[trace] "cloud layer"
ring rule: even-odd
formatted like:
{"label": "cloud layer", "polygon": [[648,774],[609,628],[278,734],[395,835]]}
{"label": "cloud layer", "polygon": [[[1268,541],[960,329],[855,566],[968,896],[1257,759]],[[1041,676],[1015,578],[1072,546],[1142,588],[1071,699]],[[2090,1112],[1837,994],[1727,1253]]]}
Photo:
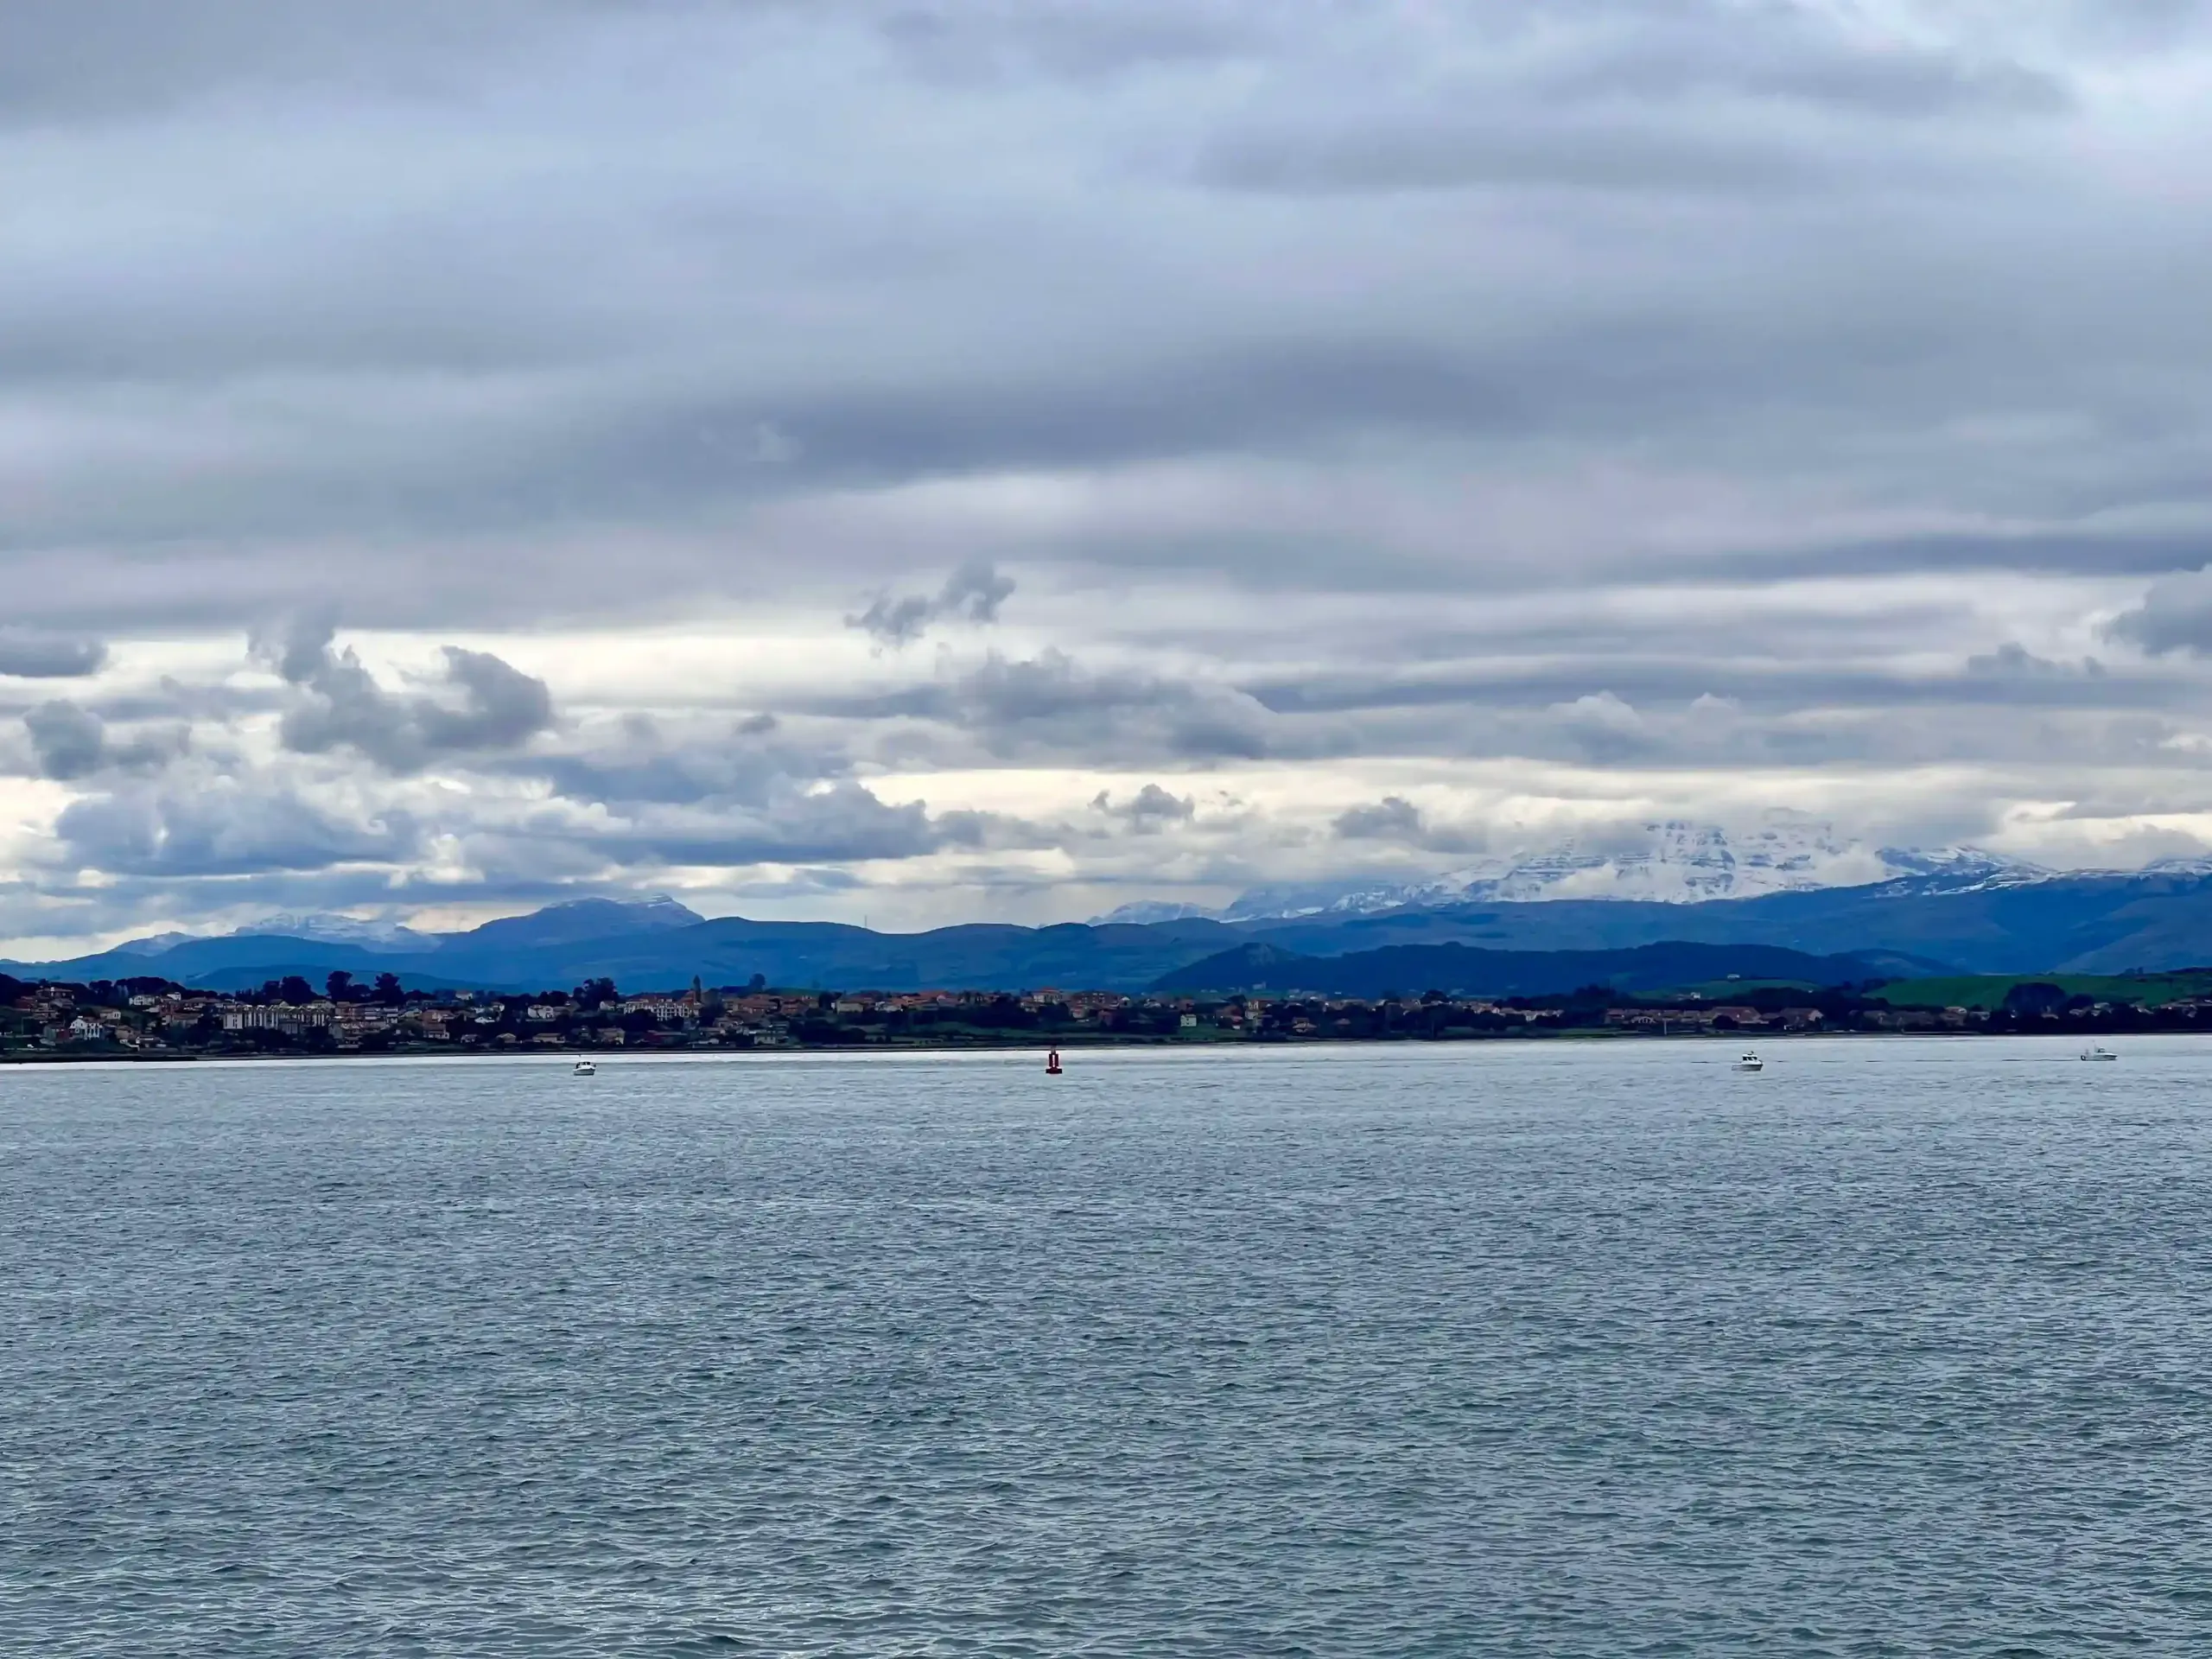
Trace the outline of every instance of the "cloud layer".
{"label": "cloud layer", "polygon": [[11,25],[0,95],[10,231],[0,250],[0,938],[48,941],[321,905],[454,913],[585,888],[680,887],[694,905],[923,920],[1078,915],[1141,893],[1217,899],[1243,883],[1433,868],[1465,850],[1655,813],[1733,821],[1783,807],[1900,840],[1989,839],[2050,862],[2127,861],[2212,842],[2212,238],[2205,236],[2212,20],[2164,0],[1838,3],[1030,0],[668,3],[81,0]]}

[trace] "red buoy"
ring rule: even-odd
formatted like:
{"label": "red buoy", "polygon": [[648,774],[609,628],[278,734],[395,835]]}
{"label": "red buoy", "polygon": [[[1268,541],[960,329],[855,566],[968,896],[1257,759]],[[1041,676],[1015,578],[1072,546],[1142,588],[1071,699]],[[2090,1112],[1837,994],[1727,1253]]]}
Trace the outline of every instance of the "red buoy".
{"label": "red buoy", "polygon": [[1049,1052],[1046,1071],[1048,1075],[1062,1075],[1063,1069],[1058,1053],[1056,1048]]}

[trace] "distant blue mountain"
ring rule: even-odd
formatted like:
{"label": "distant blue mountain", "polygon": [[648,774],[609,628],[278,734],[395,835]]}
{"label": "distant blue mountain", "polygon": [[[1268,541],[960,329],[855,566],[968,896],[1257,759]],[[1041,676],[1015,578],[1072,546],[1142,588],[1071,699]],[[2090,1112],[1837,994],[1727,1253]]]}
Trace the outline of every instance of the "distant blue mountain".
{"label": "distant blue mountain", "polygon": [[706,918],[664,894],[640,901],[586,899],[557,904],[524,916],[493,920],[464,934],[440,936],[440,948],[453,952],[546,948],[620,936],[655,936],[700,925]]}
{"label": "distant blue mountain", "polygon": [[2212,964],[2212,874],[2184,868],[1967,885],[1948,875],[1907,876],[1876,884],[1686,904],[1605,899],[1403,906],[1377,912],[1230,922],[1198,918],[1045,927],[974,925],[893,935],[839,924],[703,919],[673,901],[576,901],[457,933],[427,936],[425,950],[257,933],[126,947],[68,962],[0,964],[15,976],[82,981],[155,974],[188,984],[233,987],[296,972],[317,983],[334,969],[365,980],[385,971],[423,989],[461,986],[509,991],[564,988],[603,976],[630,989],[747,983],[756,975],[781,988],[1142,989],[1201,960],[1255,941],[1305,957],[1335,957],[1397,946],[1459,944],[1501,952],[1612,951],[1661,944],[1773,947],[1820,957],[1885,953],[1973,973],[2112,972]]}
{"label": "distant blue mountain", "polygon": [[1251,925],[1263,937],[1288,949],[1332,956],[1398,944],[1457,942],[1509,950],[1616,950],[1665,941],[1774,945],[1821,956],[1881,950],[1932,958],[1966,972],[2115,972],[2196,966],[2212,963],[2212,874],[2184,868],[2069,876],[1957,889],[1942,876],[1908,877],[1872,885],[1683,905],[1600,899],[1402,909],[1332,921],[1313,918]]}

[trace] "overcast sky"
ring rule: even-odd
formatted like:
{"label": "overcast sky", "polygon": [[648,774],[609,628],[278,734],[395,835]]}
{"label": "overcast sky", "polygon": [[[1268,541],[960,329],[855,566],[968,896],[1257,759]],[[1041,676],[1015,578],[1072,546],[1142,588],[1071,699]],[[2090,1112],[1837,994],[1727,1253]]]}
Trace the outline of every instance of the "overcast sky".
{"label": "overcast sky", "polygon": [[933,923],[1075,918],[1141,896],[1216,901],[1257,881],[1446,869],[1477,853],[1664,815],[1747,827],[1795,814],[1885,843],[1976,842],[2056,865],[2133,865],[2212,843],[2212,6],[2171,0],[76,0],[10,11],[0,95],[0,955],[315,908],[453,923],[582,893],[669,890],[704,912]]}

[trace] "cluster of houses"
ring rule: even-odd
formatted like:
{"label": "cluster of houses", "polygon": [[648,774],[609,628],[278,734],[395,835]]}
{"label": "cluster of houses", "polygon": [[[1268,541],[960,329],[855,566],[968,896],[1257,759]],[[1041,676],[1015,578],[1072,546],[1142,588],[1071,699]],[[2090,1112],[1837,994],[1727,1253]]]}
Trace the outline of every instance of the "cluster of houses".
{"label": "cluster of houses", "polygon": [[[750,989],[622,995],[550,993],[515,997],[454,993],[368,998],[357,992],[316,999],[296,980],[288,999],[272,984],[258,994],[223,995],[172,987],[124,995],[123,987],[23,986],[11,1004],[0,1004],[0,1047],[88,1052],[314,1051],[585,1049],[598,1047],[794,1047],[835,1042],[957,1040],[1025,1031],[1040,1035],[1302,1039],[1496,1033],[1599,1024],[1626,1035],[1847,1030],[1943,1031],[1992,1028],[1993,1016],[1979,1008],[1897,1008],[1857,1001],[1829,1009],[1684,1003],[1680,1006],[1617,1005],[1566,1014],[1555,999],[1499,1001],[1440,995],[1386,1001],[1292,995],[1201,997],[1077,992],[921,991],[847,994]],[[2212,1007],[2190,1002],[2156,1009],[2158,1016],[2212,1019]],[[2113,1012],[2102,1003],[2067,1012],[2092,1024]]]}
{"label": "cluster of houses", "polygon": [[[51,985],[32,988],[3,1011],[0,1040],[41,1048],[100,1047],[145,1052],[305,1046],[343,1050],[423,1046],[569,1049],[596,1046],[799,1046],[798,1028],[829,1022],[867,1023],[903,1014],[958,1022],[963,1014],[1001,1008],[1010,1001],[1031,1017],[1092,1025],[1148,1000],[1113,994],[1036,994],[1014,998],[987,992],[929,992],[838,995],[804,992],[689,992],[634,995],[585,1005],[556,994],[507,998],[464,993],[395,1002],[351,999],[286,1000],[174,989],[94,1001],[84,988]],[[1182,1026],[1196,1026],[1195,1004],[1185,1002]]]}
{"label": "cluster of houses", "polygon": [[[341,1050],[456,1047],[483,1049],[802,1046],[830,1027],[925,1033],[932,1027],[1110,1033],[1339,1035],[1353,1014],[1370,1014],[1380,1006],[1356,1000],[1207,999],[1045,990],[1017,995],[979,990],[835,994],[760,990],[642,995],[586,1003],[554,993],[517,998],[462,993],[386,1001],[217,994],[176,988],[95,1001],[85,988],[48,985],[31,988],[0,1016],[0,1043],[47,1049],[197,1052],[296,1047]],[[1484,1001],[1454,1001],[1451,1010],[1529,1021],[1542,1012]]]}
{"label": "cluster of houses", "polygon": [[696,995],[637,996],[588,1008],[549,999],[498,999],[461,993],[435,1001],[270,1000],[175,989],[98,1001],[85,1000],[83,988],[46,985],[16,1000],[13,1035],[45,1049],[91,1044],[139,1052],[262,1046],[263,1034],[344,1049],[423,1045],[550,1048],[626,1044],[639,1030],[701,1030],[702,999]]}
{"label": "cluster of houses", "polygon": [[1606,1011],[1605,1022],[1608,1027],[1667,1033],[1781,1028],[1789,1031],[1809,1031],[1820,1028],[1824,1021],[1823,1011],[1815,1007],[1789,1007],[1770,1015],[1755,1007],[1733,1006],[1699,1006],[1650,1007],[1615,1007]]}
{"label": "cluster of houses", "polygon": [[[1943,1007],[1858,1006],[1839,1021],[1818,1007],[1786,1007],[1765,1013],[1751,1007],[1700,1006],[1673,1007],[1617,1007],[1607,1010],[1605,1021],[1609,1027],[1666,1033],[1727,1030],[1804,1033],[1834,1030],[1914,1032],[1974,1031],[1991,1027],[1999,1018],[1987,1008],[1954,1006]],[[2120,1014],[2145,1012],[2137,1005],[2083,1000],[2055,1017],[2091,1028]],[[2148,1015],[2171,1022],[2212,1014],[2212,999],[2183,997],[2148,1006]]]}

